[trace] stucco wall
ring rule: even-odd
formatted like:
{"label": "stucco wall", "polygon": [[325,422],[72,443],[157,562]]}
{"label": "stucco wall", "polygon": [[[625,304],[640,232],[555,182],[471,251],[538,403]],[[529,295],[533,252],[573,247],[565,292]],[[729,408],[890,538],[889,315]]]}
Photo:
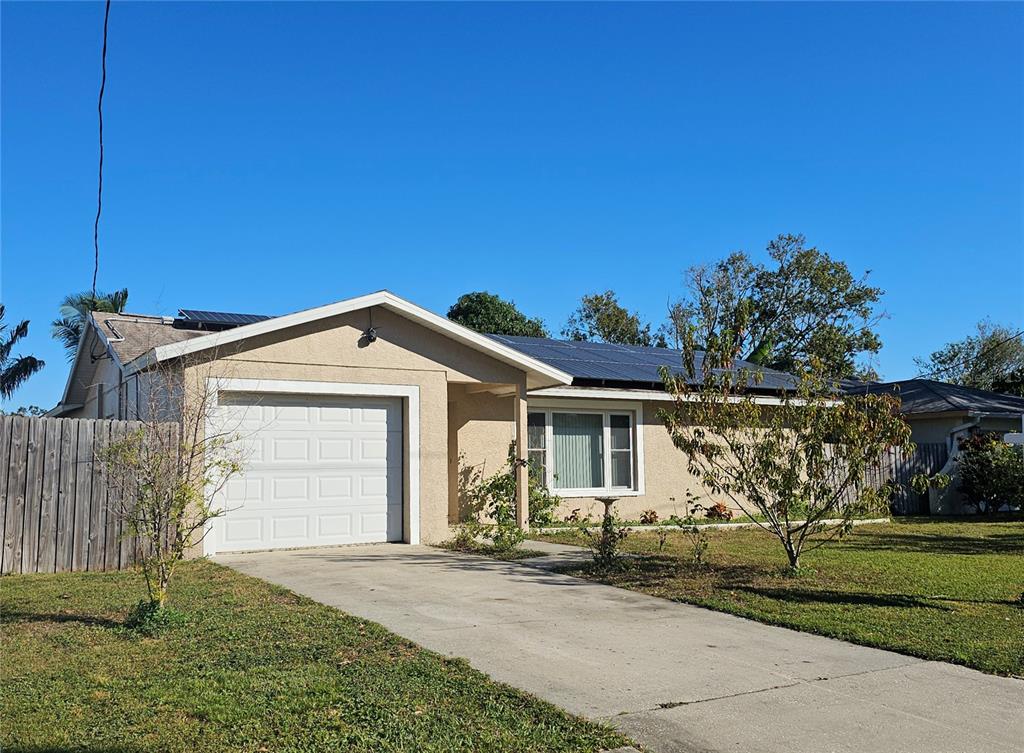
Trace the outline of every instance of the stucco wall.
{"label": "stucco wall", "polygon": [[[962,414],[954,416],[923,417],[907,416],[912,431],[911,440],[919,444],[930,443],[947,443],[951,430],[974,420]],[[977,420],[980,428],[984,431],[1017,432],[1022,431],[1020,417],[984,417]]]}
{"label": "stucco wall", "polygon": [[941,443],[946,443],[949,437],[950,430],[965,423],[968,419],[964,416],[917,418],[911,415],[906,417],[911,427],[911,440],[918,444]]}
{"label": "stucco wall", "polygon": [[[187,382],[208,378],[239,378],[410,385],[420,387],[420,533],[423,543],[434,543],[449,537],[449,383],[504,383],[517,384],[526,380],[523,372],[382,309],[374,309],[373,324],[379,336],[374,344],[359,341],[369,321],[365,310],[246,340],[188,367]],[[510,423],[503,427],[502,438],[511,430],[512,401],[506,398]]]}
{"label": "stucco wall", "polygon": [[[644,439],[645,493],[641,495],[621,495],[615,507],[616,514],[625,519],[638,519],[643,510],[654,509],[662,519],[674,514],[682,517],[688,513],[686,491],[691,492],[699,503],[708,506],[719,500],[733,507],[726,498],[709,496],[694,476],[687,470],[685,457],[673,444],[667,431],[657,417],[657,409],[667,404],[657,401],[643,401],[639,423]],[[497,399],[490,396],[464,395],[462,390],[453,387],[449,411],[451,431],[457,434],[458,443],[450,442],[450,471],[453,475],[475,469],[485,470],[486,476],[495,472],[505,460],[509,442],[513,435],[511,398]],[[592,497],[564,497],[554,515],[560,520],[578,509],[581,517],[599,518],[603,511],[603,504]],[[452,520],[456,520],[460,496],[454,480],[450,489],[449,507]],[[560,409],[572,410],[573,398],[566,398],[559,402]],[[534,400],[530,402],[531,409],[539,404]]]}
{"label": "stucco wall", "polygon": [[501,470],[506,462],[509,445],[515,439],[514,398],[510,396],[502,397],[488,393],[468,393],[465,385],[449,385],[449,519],[453,524],[464,519],[465,489],[473,480],[485,478]]}

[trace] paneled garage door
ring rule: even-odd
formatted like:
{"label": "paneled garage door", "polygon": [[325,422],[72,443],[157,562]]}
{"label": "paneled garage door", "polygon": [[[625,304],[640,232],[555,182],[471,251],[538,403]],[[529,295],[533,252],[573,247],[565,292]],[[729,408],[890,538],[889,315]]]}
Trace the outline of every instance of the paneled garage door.
{"label": "paneled garage door", "polygon": [[403,532],[402,399],[238,393],[221,393],[217,415],[222,430],[238,435],[244,455],[245,472],[228,483],[221,494],[227,513],[213,523],[217,552],[393,541],[401,541]]}

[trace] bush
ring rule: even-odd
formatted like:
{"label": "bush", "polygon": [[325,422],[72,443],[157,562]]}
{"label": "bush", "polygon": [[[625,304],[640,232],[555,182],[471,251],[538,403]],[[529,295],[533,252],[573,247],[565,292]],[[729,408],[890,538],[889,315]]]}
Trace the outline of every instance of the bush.
{"label": "bush", "polygon": [[549,491],[540,475],[531,468],[529,475],[529,523],[531,527],[545,527],[554,524],[554,511],[561,502],[561,498]]}
{"label": "bush", "polygon": [[[694,566],[700,567],[706,564],[706,556],[710,543],[706,531],[697,522],[697,520],[692,513],[683,518],[674,515],[669,518],[670,522],[679,528],[686,536],[691,546],[691,561]],[[702,505],[693,505],[693,512],[698,512],[704,509]]]}
{"label": "bush", "polygon": [[[525,532],[519,527],[516,514],[516,471],[524,461],[517,459],[514,441],[510,446],[506,465],[498,472],[488,478],[478,481],[476,475],[465,491],[470,500],[469,508],[473,511],[474,518],[463,524],[457,532],[455,541],[471,546],[470,542],[480,535],[488,538],[497,551],[509,551],[517,547],[525,538]],[[478,518],[484,514],[490,519],[491,523],[484,523]]]}
{"label": "bush", "polygon": [[140,600],[127,616],[124,625],[128,629],[146,637],[155,637],[187,623],[186,616],[178,610],[161,605],[149,600]]}
{"label": "bush", "polygon": [[619,550],[622,541],[628,537],[629,532],[613,514],[611,508],[611,504],[606,502],[604,515],[600,527],[596,532],[591,530],[586,523],[581,524],[580,530],[593,554],[595,564],[601,569],[611,569],[620,567],[622,563],[622,556]]}
{"label": "bush", "polygon": [[476,551],[479,547],[478,537],[482,534],[482,527],[478,520],[470,520],[462,523],[455,527],[453,537],[445,543],[446,548],[456,551],[469,552]]}
{"label": "bush", "polygon": [[711,520],[730,521],[733,516],[733,511],[722,502],[718,502],[705,510],[705,517]]}
{"label": "bush", "polygon": [[642,512],[639,518],[639,523],[642,525],[654,525],[658,523],[659,519],[658,513],[654,509],[649,509]]}
{"label": "bush", "polygon": [[989,433],[976,433],[959,441],[960,454],[957,459],[959,482],[958,489],[979,512],[994,514],[1004,505],[1018,509],[1024,507],[1024,448],[1005,444],[1000,435]]}

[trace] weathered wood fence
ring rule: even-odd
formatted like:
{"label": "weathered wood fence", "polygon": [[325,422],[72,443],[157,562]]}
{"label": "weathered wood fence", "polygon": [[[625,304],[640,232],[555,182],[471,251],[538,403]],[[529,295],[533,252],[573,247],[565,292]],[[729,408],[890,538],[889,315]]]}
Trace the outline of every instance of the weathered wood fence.
{"label": "weathered wood fence", "polygon": [[[0,533],[2,537],[0,572],[7,573],[117,570],[131,567],[138,562],[139,541],[124,535],[119,514],[122,490],[111,482],[101,459],[104,448],[147,426],[140,422],[92,419],[64,419],[0,415]],[[160,429],[174,431],[173,423]]]}
{"label": "weathered wood fence", "polygon": [[913,477],[918,474],[933,475],[943,468],[948,458],[948,448],[943,442],[933,444],[918,444],[913,451],[906,452],[899,448],[890,448],[866,474],[865,483],[874,488],[879,488],[884,484],[891,481],[895,485],[890,504],[892,515],[916,515],[929,513],[928,494],[921,494],[913,490],[910,485]]}

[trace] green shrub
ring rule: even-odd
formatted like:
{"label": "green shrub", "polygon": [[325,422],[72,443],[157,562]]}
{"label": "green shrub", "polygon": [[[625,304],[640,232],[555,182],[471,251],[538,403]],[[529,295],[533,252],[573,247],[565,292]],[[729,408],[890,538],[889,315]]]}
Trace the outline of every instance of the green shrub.
{"label": "green shrub", "polygon": [[[531,527],[545,527],[554,524],[554,511],[561,502],[561,498],[548,490],[539,470],[531,466],[529,474],[529,523]],[[509,452],[514,454],[514,442]]]}
{"label": "green shrub", "polygon": [[[516,471],[524,461],[517,458],[514,441],[510,446],[506,463],[500,471],[485,479],[475,476],[467,485],[465,492],[469,499],[469,508],[474,516],[461,526],[455,537],[465,540],[482,536],[490,540],[492,546],[498,551],[508,551],[518,546],[525,539],[525,532],[519,527],[516,514]],[[483,522],[482,517],[490,522]]]}
{"label": "green shrub", "polygon": [[620,544],[629,536],[629,530],[613,515],[611,503],[605,502],[605,511],[600,528],[596,531],[591,530],[586,521],[581,524],[579,529],[592,552],[595,564],[602,569],[615,569],[621,567],[622,561],[622,555],[620,551]]}
{"label": "green shrub", "polygon": [[684,518],[673,515],[668,520],[680,529],[688,539],[691,547],[691,561],[694,566],[700,567],[706,564],[706,557],[710,542],[705,529],[699,524],[693,514],[705,509],[701,504],[695,504],[692,509],[691,513]]}
{"label": "green shrub", "polygon": [[124,627],[146,637],[155,637],[168,631],[182,626],[187,623],[187,617],[181,612],[170,607],[162,606],[150,600],[140,600],[129,613],[124,623]]}
{"label": "green shrub", "polygon": [[1024,507],[1024,447],[1007,445],[999,434],[977,433],[960,440],[959,445],[961,453],[957,459],[959,482],[958,489],[978,511],[993,514],[1003,505],[1018,509]]}

